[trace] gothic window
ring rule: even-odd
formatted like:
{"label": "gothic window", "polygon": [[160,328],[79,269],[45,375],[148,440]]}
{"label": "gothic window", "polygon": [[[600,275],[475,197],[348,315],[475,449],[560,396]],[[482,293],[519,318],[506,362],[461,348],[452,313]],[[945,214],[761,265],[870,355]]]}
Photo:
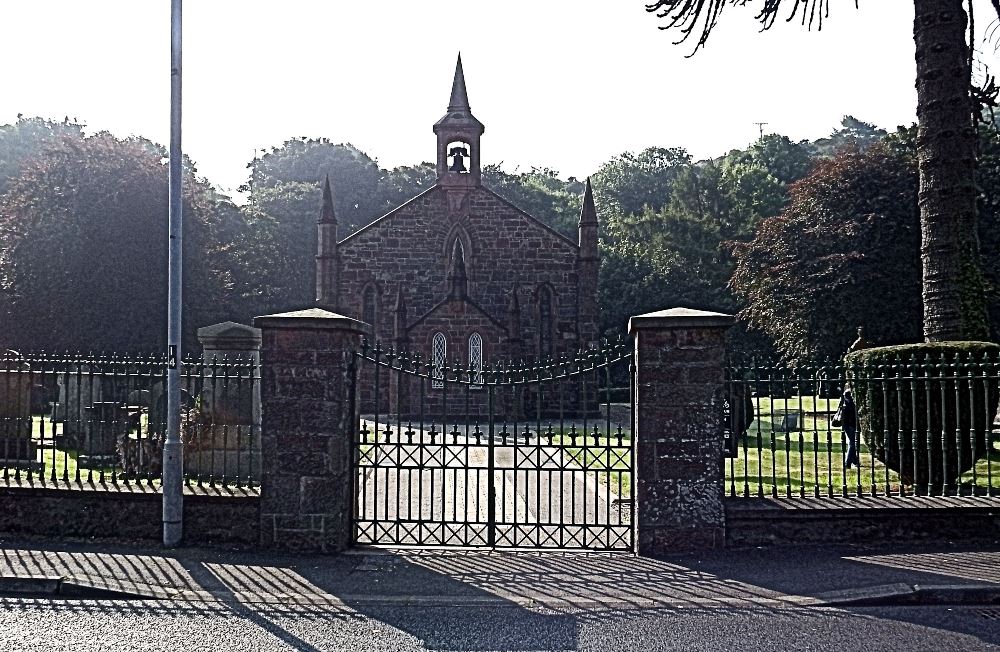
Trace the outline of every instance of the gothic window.
{"label": "gothic window", "polygon": [[433,337],[432,342],[432,363],[433,367],[431,372],[433,388],[442,388],[444,385],[444,370],[447,359],[447,341],[445,335],[438,331]]}
{"label": "gothic window", "polygon": [[471,379],[474,387],[481,387],[483,382],[483,345],[482,338],[479,333],[473,333],[469,339],[469,367],[471,371]]}
{"label": "gothic window", "polygon": [[362,321],[375,327],[376,311],[376,292],[374,286],[370,285],[364,289],[362,296]]}
{"label": "gothic window", "polygon": [[539,356],[548,356],[552,354],[553,344],[552,340],[553,324],[553,309],[552,292],[547,286],[541,286],[538,291],[538,304]]}

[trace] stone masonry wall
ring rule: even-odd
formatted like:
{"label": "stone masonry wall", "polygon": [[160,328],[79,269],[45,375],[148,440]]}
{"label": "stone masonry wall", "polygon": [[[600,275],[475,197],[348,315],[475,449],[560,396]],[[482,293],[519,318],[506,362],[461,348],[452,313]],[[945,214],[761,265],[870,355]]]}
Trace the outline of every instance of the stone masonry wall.
{"label": "stone masonry wall", "polygon": [[995,541],[1000,539],[1000,507],[980,498],[959,498],[943,501],[939,498],[911,498],[904,499],[863,498],[854,500],[801,500],[790,506],[791,501],[751,498],[729,498],[725,500],[726,522],[726,546],[734,548],[781,545],[883,543],[906,544],[924,541]]}
{"label": "stone masonry wall", "polygon": [[262,329],[261,375],[262,425],[261,542],[263,546],[317,552],[337,552],[350,545],[353,502],[353,480],[350,460],[352,439],[358,427],[357,401],[348,378],[352,351],[359,347],[364,328],[360,323],[320,309],[255,318],[255,325]]}
{"label": "stone masonry wall", "polygon": [[339,243],[340,312],[359,320],[362,315],[362,291],[373,282],[378,288],[375,333],[379,340],[390,343],[393,337],[394,307],[398,285],[402,282],[411,324],[449,294],[448,274],[451,257],[450,246],[461,229],[465,254],[469,297],[500,323],[505,325],[509,294],[515,282],[519,284],[522,330],[528,353],[537,348],[537,310],[534,295],[543,283],[551,286],[554,296],[554,346],[557,352],[576,348],[577,274],[577,245],[518,210],[487,189],[479,187],[471,190],[460,212],[449,211],[444,190],[434,188]]}
{"label": "stone masonry wall", "polygon": [[631,318],[630,327],[636,342],[636,410],[637,470],[636,503],[638,519],[637,541],[640,555],[661,555],[680,550],[723,547],[725,539],[724,487],[720,466],[723,444],[721,391],[723,384],[724,336],[731,318],[726,315],[681,309],[674,309]]}
{"label": "stone masonry wall", "polygon": [[[12,535],[33,535],[51,537],[107,538],[162,541],[162,495],[152,491],[146,492],[90,489],[45,488],[40,486],[0,487],[0,533]],[[184,499],[184,530],[183,541],[185,545],[234,545],[255,546],[259,540],[259,498],[255,496],[232,496],[186,495]]]}

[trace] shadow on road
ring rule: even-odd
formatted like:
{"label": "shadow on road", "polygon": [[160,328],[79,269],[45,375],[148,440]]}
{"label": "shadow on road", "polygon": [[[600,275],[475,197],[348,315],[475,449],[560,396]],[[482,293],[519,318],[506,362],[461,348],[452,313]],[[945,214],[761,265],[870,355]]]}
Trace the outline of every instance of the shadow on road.
{"label": "shadow on road", "polygon": [[900,586],[1000,582],[1000,550],[945,545],[912,547],[881,553],[859,548],[774,547],[652,559],[620,554],[552,552],[426,551],[379,551],[333,556],[236,553],[204,550],[150,551],[105,545],[35,543],[16,545],[6,542],[0,548],[3,574],[58,575],[96,586],[167,598],[158,602],[93,601],[53,603],[52,609],[138,611],[237,617],[262,628],[296,650],[319,650],[322,634],[340,626],[376,638],[383,627],[400,631],[427,649],[496,650],[575,650],[585,647],[585,633],[628,632],[654,618],[681,620],[698,612],[730,620],[749,613],[775,613],[810,627],[820,619],[888,618],[998,643],[997,636],[985,635],[966,620],[923,622],[919,609],[874,612],[856,608],[818,610],[807,605],[836,592],[892,585]]}

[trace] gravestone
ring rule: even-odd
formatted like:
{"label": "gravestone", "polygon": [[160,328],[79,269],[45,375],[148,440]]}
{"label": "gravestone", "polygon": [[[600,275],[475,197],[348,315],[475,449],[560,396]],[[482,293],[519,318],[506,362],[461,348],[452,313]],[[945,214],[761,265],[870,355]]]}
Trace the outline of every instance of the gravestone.
{"label": "gravestone", "polygon": [[185,439],[185,468],[188,473],[218,477],[223,475],[258,478],[260,474],[260,386],[257,378],[260,358],[261,330],[234,322],[223,322],[198,329],[198,338],[203,348],[203,386],[200,395],[199,416],[190,423],[191,431]]}
{"label": "gravestone", "polygon": [[86,419],[83,435],[79,440],[78,465],[87,468],[105,466],[110,466],[116,458],[118,434],[127,432],[127,412],[124,406],[114,401],[99,401],[91,404],[83,409]]}
{"label": "gravestone", "polygon": [[31,388],[31,415],[45,415],[49,410],[49,389],[43,384],[35,382]]}
{"label": "gravestone", "polygon": [[88,414],[85,409],[92,404],[103,400],[103,382],[98,370],[93,364],[71,364],[62,372],[57,374],[58,402],[53,406],[52,422],[62,423],[61,446],[78,447],[86,435]]}
{"label": "gravestone", "polygon": [[786,432],[794,432],[800,430],[799,423],[799,414],[795,413],[783,413],[781,423],[779,427],[779,431]]}
{"label": "gravestone", "polygon": [[31,393],[30,366],[21,355],[13,351],[7,351],[0,362],[0,466],[23,466],[27,463],[34,463],[36,459],[36,447],[31,438]]}

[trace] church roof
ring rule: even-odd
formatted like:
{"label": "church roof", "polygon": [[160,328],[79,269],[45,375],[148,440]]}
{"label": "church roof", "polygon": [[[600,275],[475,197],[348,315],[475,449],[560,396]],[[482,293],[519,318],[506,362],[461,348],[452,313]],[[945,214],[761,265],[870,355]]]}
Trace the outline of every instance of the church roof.
{"label": "church roof", "polygon": [[[490,194],[535,226],[547,232],[565,245],[571,247],[575,250],[579,248],[577,243],[529,214],[486,186],[479,186],[476,190]],[[430,194],[442,189],[439,183],[415,196],[346,237],[338,243],[338,247],[347,244],[368,231],[381,225],[408,205],[424,198]]]}

